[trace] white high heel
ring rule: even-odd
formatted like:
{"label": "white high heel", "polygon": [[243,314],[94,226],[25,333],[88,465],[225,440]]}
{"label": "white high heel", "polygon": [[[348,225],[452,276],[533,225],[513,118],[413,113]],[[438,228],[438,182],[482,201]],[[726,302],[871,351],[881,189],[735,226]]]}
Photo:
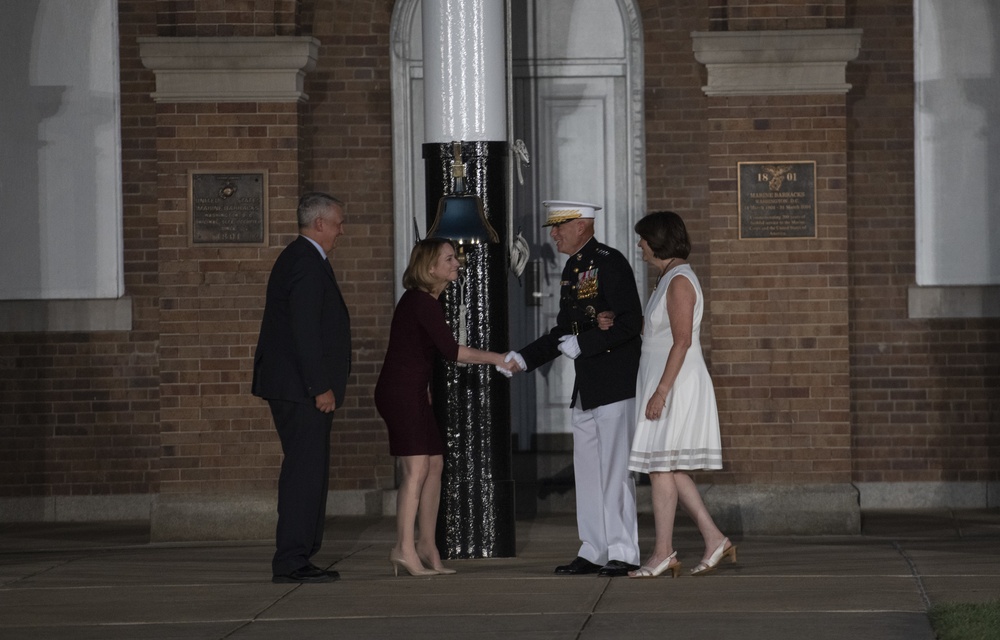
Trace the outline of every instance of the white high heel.
{"label": "white high heel", "polygon": [[457,573],[457,571],[453,569],[446,567],[442,565],[437,567],[433,566],[433,563],[426,558],[418,554],[418,557],[422,563],[430,569],[436,572],[441,575],[452,575]]}
{"label": "white high heel", "polygon": [[395,577],[398,577],[399,568],[401,567],[412,576],[428,576],[437,575],[438,571],[431,569],[424,568],[418,561],[417,566],[413,566],[401,557],[390,551],[389,560],[393,567]]}
{"label": "white high heel", "polygon": [[629,578],[652,578],[657,577],[669,570],[673,578],[676,578],[680,572],[681,564],[676,558],[676,550],[663,561],[655,567],[643,566],[633,572],[629,572]]}
{"label": "white high heel", "polygon": [[[726,537],[716,550],[712,554],[708,560],[700,562],[695,568],[691,570],[690,575],[694,576],[703,575],[712,571],[716,568],[723,558],[730,557],[733,564],[737,563],[736,546],[732,544]],[[727,543],[730,546],[726,547]]]}

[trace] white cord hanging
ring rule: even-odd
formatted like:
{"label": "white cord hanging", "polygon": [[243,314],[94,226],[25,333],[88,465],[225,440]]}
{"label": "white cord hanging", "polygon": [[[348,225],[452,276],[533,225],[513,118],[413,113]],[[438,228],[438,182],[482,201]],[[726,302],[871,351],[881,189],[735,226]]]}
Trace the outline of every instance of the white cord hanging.
{"label": "white cord hanging", "polygon": [[516,237],[512,239],[511,245],[509,249],[510,268],[518,278],[522,275],[530,257],[530,248],[519,227]]}
{"label": "white cord hanging", "polygon": [[[517,235],[511,237],[509,248],[510,269],[520,279],[529,259],[530,249],[519,227]],[[530,157],[523,139],[517,139],[512,146],[512,151],[516,159],[519,184],[523,185],[524,181],[522,169],[524,165],[530,166]]]}
{"label": "white cord hanging", "polygon": [[517,171],[519,184],[523,186],[524,182],[522,167],[524,165],[530,166],[530,158],[525,144],[522,139],[517,139],[512,146],[512,150],[517,160]]}
{"label": "white cord hanging", "polygon": [[467,308],[466,299],[466,288],[467,280],[465,276],[461,275],[459,279],[458,296],[459,294],[459,322],[458,343],[462,346],[468,346]]}

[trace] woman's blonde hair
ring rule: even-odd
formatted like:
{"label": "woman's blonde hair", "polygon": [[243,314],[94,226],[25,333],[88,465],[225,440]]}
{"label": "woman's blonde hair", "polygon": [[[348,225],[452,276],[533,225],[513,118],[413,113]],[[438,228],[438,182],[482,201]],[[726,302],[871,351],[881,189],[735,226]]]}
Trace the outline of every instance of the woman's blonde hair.
{"label": "woman's blonde hair", "polygon": [[448,238],[432,237],[418,241],[412,249],[408,265],[405,270],[402,279],[404,289],[411,290],[415,289],[423,291],[430,292],[434,284],[430,271],[437,259],[442,246],[447,245],[453,246]]}

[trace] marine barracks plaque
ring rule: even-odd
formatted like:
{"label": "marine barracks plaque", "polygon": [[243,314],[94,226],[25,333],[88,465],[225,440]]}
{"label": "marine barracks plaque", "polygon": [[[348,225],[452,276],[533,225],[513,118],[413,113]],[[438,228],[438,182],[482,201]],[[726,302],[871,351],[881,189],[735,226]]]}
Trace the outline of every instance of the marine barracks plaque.
{"label": "marine barracks plaque", "polygon": [[191,170],[189,174],[189,196],[191,216],[191,245],[228,245],[232,244],[264,246],[266,242],[267,216],[267,171],[247,173],[238,172],[224,173],[214,173]]}
{"label": "marine barracks plaque", "polygon": [[764,238],[816,237],[815,178],[815,161],[799,162],[738,162],[740,231],[739,239]]}

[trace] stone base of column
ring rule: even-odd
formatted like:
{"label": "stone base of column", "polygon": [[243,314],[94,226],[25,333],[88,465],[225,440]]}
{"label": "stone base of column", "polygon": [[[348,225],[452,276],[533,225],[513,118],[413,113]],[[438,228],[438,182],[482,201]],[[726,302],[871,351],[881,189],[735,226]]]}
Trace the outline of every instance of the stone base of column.
{"label": "stone base of column", "polygon": [[199,495],[195,494],[160,494],[154,501],[150,521],[150,538],[152,542],[242,540],[256,540],[273,539],[277,520],[276,505],[276,495],[250,494],[246,495],[226,494]]}
{"label": "stone base of column", "polygon": [[861,532],[861,509],[858,489],[850,483],[812,485],[712,485],[702,490],[703,499],[717,525],[726,534],[781,535],[855,535]]}
{"label": "stone base of column", "polygon": [[[699,486],[702,496],[715,522],[726,534],[771,535],[808,535],[839,534],[852,535],[860,533],[860,509],[858,491],[852,484],[795,486],[775,485]],[[539,484],[523,483],[519,485],[518,516],[528,518],[543,515],[575,513],[575,494],[571,477],[568,482]],[[636,487],[637,512],[641,515],[652,515],[651,488],[647,483]]]}
{"label": "stone base of column", "polygon": [[[273,540],[277,521],[277,491],[241,494],[161,494],[154,497],[150,515],[150,536],[152,542],[186,541]],[[365,491],[329,491],[326,512],[327,518],[339,516],[382,516],[386,509],[382,490]]]}

